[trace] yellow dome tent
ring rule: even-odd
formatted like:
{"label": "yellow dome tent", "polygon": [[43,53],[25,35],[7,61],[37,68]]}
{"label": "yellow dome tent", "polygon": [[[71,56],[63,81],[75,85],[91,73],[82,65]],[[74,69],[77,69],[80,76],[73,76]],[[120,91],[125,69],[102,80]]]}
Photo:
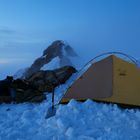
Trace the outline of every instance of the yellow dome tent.
{"label": "yellow dome tent", "polygon": [[99,61],[92,64],[69,88],[66,92],[64,96],[61,100],[60,103],[65,103],[69,101],[70,99],[74,99],[82,101],[82,100],[91,99],[98,101],[102,101],[129,105],[140,106],[140,69],[134,64],[120,58],[114,55],[111,55]]}

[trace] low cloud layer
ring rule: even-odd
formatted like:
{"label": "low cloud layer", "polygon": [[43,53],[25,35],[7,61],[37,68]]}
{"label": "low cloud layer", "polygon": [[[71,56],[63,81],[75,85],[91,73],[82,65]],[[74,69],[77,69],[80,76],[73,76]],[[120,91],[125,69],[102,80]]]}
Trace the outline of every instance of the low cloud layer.
{"label": "low cloud layer", "polygon": [[6,35],[17,33],[13,30],[11,30],[7,28],[8,29],[4,28],[0,28],[0,34],[8,34]]}

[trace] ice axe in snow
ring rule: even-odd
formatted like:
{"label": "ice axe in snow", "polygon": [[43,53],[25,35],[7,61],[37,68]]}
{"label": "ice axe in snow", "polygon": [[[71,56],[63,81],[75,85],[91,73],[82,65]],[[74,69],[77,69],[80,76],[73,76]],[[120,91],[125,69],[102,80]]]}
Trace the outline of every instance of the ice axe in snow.
{"label": "ice axe in snow", "polygon": [[66,92],[69,87],[67,89],[63,90],[63,94],[62,95],[56,103],[54,104],[55,90],[55,88],[53,88],[52,93],[52,103],[51,107],[49,107],[46,114],[45,119],[51,118],[51,117],[55,116],[57,109],[57,105],[58,107],[59,103],[64,96]]}
{"label": "ice axe in snow", "polygon": [[[55,88],[54,84],[53,86],[52,84],[52,106],[48,108],[47,115],[46,113],[45,119],[47,119],[51,117],[55,116],[56,112],[56,105],[59,104],[59,100],[57,104],[54,104]],[[61,84],[54,71],[53,74],[53,75],[57,81],[59,85]]]}
{"label": "ice axe in snow", "polygon": [[45,119],[47,119],[51,117],[55,116],[56,112],[56,106],[54,104],[54,94],[55,88],[53,88],[52,95],[52,106],[48,108],[47,115],[46,113]]}

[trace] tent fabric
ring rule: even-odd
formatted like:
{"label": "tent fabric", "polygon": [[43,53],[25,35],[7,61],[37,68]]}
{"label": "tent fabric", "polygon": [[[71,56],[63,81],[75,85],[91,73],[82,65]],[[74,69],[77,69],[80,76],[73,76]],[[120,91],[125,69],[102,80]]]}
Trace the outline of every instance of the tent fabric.
{"label": "tent fabric", "polygon": [[116,103],[132,105],[140,106],[140,69],[138,69],[135,65],[124,60],[113,55],[110,56],[91,65],[91,66],[79,79],[75,81],[72,85],[67,91],[64,97],[62,98],[61,103],[67,102],[71,99],[82,100],[91,99],[99,101],[111,102]]}

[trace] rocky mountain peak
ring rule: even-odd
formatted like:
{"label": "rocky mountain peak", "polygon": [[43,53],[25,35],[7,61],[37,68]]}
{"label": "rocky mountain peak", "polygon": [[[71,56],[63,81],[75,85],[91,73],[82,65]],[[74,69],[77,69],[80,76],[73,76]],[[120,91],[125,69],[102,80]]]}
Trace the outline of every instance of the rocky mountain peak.
{"label": "rocky mountain peak", "polygon": [[46,57],[58,57],[56,56],[60,57],[63,57],[64,55],[73,56],[71,57],[77,56],[77,55],[71,46],[67,43],[61,40],[56,40],[58,41],[54,41],[50,46],[49,44],[48,48],[46,48],[43,52],[43,56]]}
{"label": "rocky mountain peak", "polygon": [[64,46],[66,45],[62,42],[64,41],[58,40],[56,41],[55,41],[50,45],[43,51],[43,56],[48,57],[52,57],[61,56],[62,52],[63,45]]}
{"label": "rocky mountain peak", "polygon": [[[53,66],[51,66],[52,69],[59,68],[63,66],[68,66],[66,65],[73,66],[74,66],[71,59],[74,57],[77,57],[77,55],[73,48],[67,43],[65,41],[59,40],[55,40],[57,41],[52,42],[52,44],[51,44],[43,51],[43,55],[35,60],[33,63],[24,74],[24,77],[28,77],[32,75],[34,73],[40,70],[47,70],[51,67],[48,67],[52,64],[50,63],[53,63]],[[55,61],[56,64],[55,65],[53,61]]]}

